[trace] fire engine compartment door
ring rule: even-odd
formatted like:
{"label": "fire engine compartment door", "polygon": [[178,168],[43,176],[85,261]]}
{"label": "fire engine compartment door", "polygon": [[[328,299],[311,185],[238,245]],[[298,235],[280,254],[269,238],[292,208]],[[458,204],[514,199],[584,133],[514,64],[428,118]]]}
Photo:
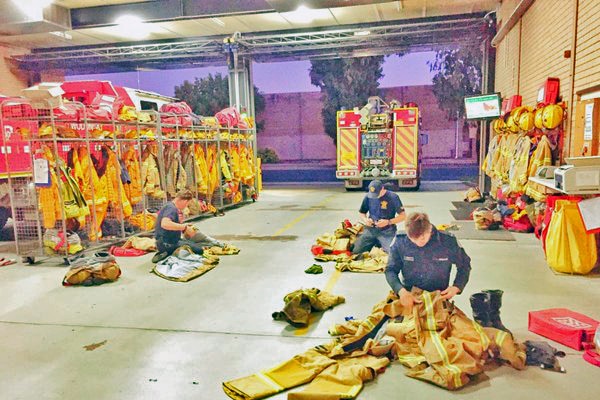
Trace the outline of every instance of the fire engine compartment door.
{"label": "fire engine compartment door", "polygon": [[358,144],[359,128],[346,128],[340,127],[338,130],[337,157],[337,162],[338,170],[345,170],[350,169],[355,170],[359,169],[359,149]]}
{"label": "fire engine compartment door", "polygon": [[409,168],[416,169],[418,164],[418,108],[408,108],[394,109],[394,128],[393,137],[395,145],[394,146],[393,169],[396,170]]}

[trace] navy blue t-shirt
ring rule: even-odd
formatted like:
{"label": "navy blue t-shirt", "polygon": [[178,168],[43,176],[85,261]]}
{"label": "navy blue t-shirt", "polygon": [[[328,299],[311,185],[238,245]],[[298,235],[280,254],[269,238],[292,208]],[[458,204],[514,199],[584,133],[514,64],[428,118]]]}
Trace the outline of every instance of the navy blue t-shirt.
{"label": "navy blue t-shirt", "polygon": [[169,218],[172,222],[180,223],[180,212],[172,202],[169,202],[161,209],[157,217],[155,228],[155,236],[156,240],[163,243],[172,244],[176,244],[181,238],[181,231],[173,231],[167,230],[161,227],[161,223],[163,218]]}
{"label": "navy blue t-shirt", "polygon": [[[389,220],[393,218],[398,214],[402,213],[404,210],[402,203],[398,195],[391,191],[387,190],[381,198],[371,199],[365,196],[358,212],[365,214],[368,213],[369,218],[376,222],[381,219]],[[393,224],[382,229],[395,229],[397,225]]]}

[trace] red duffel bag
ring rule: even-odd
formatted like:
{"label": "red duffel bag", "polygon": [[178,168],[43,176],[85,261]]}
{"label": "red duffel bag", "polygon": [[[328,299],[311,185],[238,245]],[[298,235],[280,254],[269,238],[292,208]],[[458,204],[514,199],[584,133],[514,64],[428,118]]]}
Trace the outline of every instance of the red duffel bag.
{"label": "red duffel bag", "polygon": [[528,330],[576,350],[583,350],[584,344],[593,341],[595,331],[600,322],[593,319],[585,315],[577,313],[565,308],[555,308],[529,312]]}

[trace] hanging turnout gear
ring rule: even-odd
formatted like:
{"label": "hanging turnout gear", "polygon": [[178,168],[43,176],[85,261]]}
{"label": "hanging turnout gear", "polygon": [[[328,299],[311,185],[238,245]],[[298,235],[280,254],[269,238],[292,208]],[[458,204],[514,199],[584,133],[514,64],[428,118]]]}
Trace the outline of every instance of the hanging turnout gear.
{"label": "hanging turnout gear", "polygon": [[129,146],[123,155],[122,160],[127,171],[131,179],[130,183],[124,186],[127,198],[132,206],[142,202],[141,169],[140,162],[137,151],[131,146]]}
{"label": "hanging turnout gear", "polygon": [[156,198],[165,198],[165,193],[161,187],[161,179],[159,169],[158,159],[157,158],[158,150],[157,145],[154,144],[146,146],[142,155],[142,166],[141,171],[143,194]]}

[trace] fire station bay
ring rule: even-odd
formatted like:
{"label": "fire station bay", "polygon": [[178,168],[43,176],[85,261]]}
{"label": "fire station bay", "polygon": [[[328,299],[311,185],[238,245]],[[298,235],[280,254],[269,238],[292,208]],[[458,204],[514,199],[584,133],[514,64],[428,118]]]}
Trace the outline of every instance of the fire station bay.
{"label": "fire station bay", "polygon": [[0,0],[0,400],[208,400],[475,399],[598,399],[600,367],[600,0],[251,0]]}

